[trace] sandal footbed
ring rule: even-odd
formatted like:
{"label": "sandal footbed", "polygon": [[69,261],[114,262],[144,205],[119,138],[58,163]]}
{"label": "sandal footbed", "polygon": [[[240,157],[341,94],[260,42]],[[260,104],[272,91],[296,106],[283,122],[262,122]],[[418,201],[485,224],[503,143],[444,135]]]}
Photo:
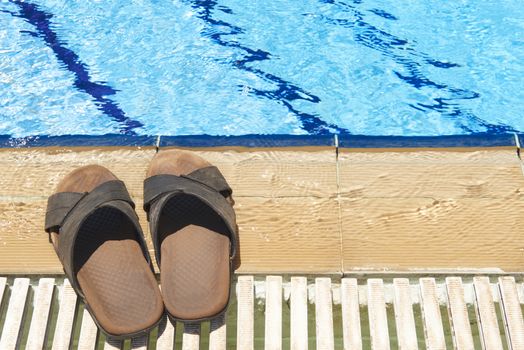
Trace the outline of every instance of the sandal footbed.
{"label": "sandal footbed", "polygon": [[[172,198],[166,203],[158,223],[158,236],[161,252],[160,275],[163,296],[166,309],[172,318],[179,320],[198,320],[207,319],[219,314],[226,308],[229,301],[231,272],[230,259],[230,243],[227,227],[219,216],[203,202],[189,195],[179,195]],[[170,150],[160,152],[154,157],[148,170],[147,177],[162,174],[186,175],[200,168],[211,166],[211,164],[200,157],[188,152]],[[229,198],[231,204],[233,199]]]}
{"label": "sandal footbed", "polygon": [[[161,295],[154,275],[148,263],[144,257],[133,225],[126,216],[111,206],[102,206],[87,217],[79,231],[75,245],[75,265],[76,277],[92,315],[105,333],[116,336],[122,336],[139,333],[152,327],[161,319],[164,309]],[[65,177],[58,185],[57,192],[88,192],[105,182],[118,179],[104,167],[91,165],[77,169]],[[60,237],[54,232],[52,241],[56,249]]]}

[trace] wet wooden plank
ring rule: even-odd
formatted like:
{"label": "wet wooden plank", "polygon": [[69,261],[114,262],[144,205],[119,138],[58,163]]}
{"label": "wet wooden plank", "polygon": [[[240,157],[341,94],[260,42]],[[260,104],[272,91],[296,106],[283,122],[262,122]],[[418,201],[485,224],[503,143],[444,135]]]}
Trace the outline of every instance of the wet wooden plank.
{"label": "wet wooden plank", "polygon": [[274,198],[238,198],[235,206],[240,234],[242,265],[238,271],[242,273],[324,273],[340,270],[340,238],[338,222],[338,206],[335,199],[315,198]]}
{"label": "wet wooden plank", "polygon": [[254,283],[253,276],[239,276],[236,287],[238,308],[237,313],[237,349],[242,350],[254,350]]}
{"label": "wet wooden plank", "polygon": [[[274,273],[299,271],[311,273],[322,273],[340,270],[340,238],[338,226],[338,205],[334,199],[320,198],[255,198],[241,197],[236,199],[235,207],[240,234],[241,254],[242,263],[239,272],[244,273],[259,272]],[[43,229],[46,203],[46,199],[36,201],[26,202],[0,202],[0,226],[5,227],[0,237],[5,244],[0,245],[0,273],[63,273],[61,265]],[[144,232],[148,232],[146,220],[143,216],[141,220]],[[142,217],[144,212],[140,209],[136,212]],[[137,208],[141,207],[140,201],[137,201]]]}
{"label": "wet wooden plank", "polygon": [[97,341],[98,329],[87,309],[84,309],[83,314],[78,344],[78,350],[91,350],[95,349]]}
{"label": "wet wooden plank", "polygon": [[397,151],[389,152],[341,152],[339,157],[340,177],[340,189],[342,196],[342,225],[344,241],[344,271],[350,272],[354,267],[376,269],[406,269],[421,268],[444,269],[461,267],[476,268],[497,268],[507,271],[519,271],[524,262],[524,257],[517,246],[511,243],[517,241],[521,235],[519,221],[524,208],[524,179],[514,150],[436,151]]}
{"label": "wet wooden plank", "polygon": [[500,335],[498,322],[494,304],[491,284],[488,277],[483,277],[477,276],[473,278],[473,282],[475,295],[475,308],[477,320],[479,327],[479,334],[483,350],[503,350],[502,340]]}
{"label": "wet wooden plank", "polygon": [[282,276],[266,276],[266,295],[265,318],[265,340],[264,344],[265,350],[278,350],[282,349]]}
{"label": "wet wooden plank", "polygon": [[340,152],[339,157],[340,187],[341,193],[351,198],[371,198],[375,197],[402,198],[414,198],[431,197],[436,199],[451,198],[457,199],[466,197],[473,198],[487,197],[496,198],[502,198],[516,192],[524,190],[524,184],[518,158],[514,149],[500,150],[480,150],[455,152],[449,149],[445,151],[432,151],[422,150],[418,151],[362,152]]}
{"label": "wet wooden plank", "polygon": [[474,346],[472,334],[464,293],[464,288],[462,284],[462,279],[459,277],[446,277],[446,286],[448,302],[448,309],[454,345],[457,350],[474,350]]}
{"label": "wet wooden plank", "polygon": [[[16,199],[4,201],[0,199],[0,226],[5,226],[5,230],[0,235],[0,239],[3,243],[0,247],[0,272],[8,274],[63,274],[63,268],[52,246],[48,240],[48,235],[43,230],[47,199],[30,200],[22,199]],[[147,232],[147,222],[144,211],[140,209],[142,205],[141,199],[136,201],[138,215],[144,231]],[[150,235],[146,235],[147,240],[150,241]]]}
{"label": "wet wooden plank", "polygon": [[368,279],[367,285],[368,308],[370,331],[372,349],[377,350],[390,350],[389,334],[386,310],[383,281],[380,279]]}
{"label": "wet wooden plank", "polygon": [[211,350],[225,350],[227,343],[227,338],[226,315],[224,314],[211,320],[210,325],[209,348]]}
{"label": "wet wooden plank", "polygon": [[53,341],[52,350],[69,350],[72,336],[73,324],[77,306],[77,296],[68,279],[65,279],[62,287],[59,288],[59,308]]}
{"label": "wet wooden plank", "polygon": [[514,277],[507,276],[505,277],[499,277],[498,282],[500,297],[500,305],[506,333],[506,336],[510,350],[524,349],[524,321]]}
{"label": "wet wooden plank", "polygon": [[342,325],[343,329],[343,335],[344,349],[361,350],[362,348],[362,342],[360,318],[358,287],[357,280],[353,278],[343,278],[341,282]]}
{"label": "wet wooden plank", "polygon": [[[154,149],[96,147],[98,148],[64,148],[16,150],[0,151],[0,165],[13,170],[0,179],[0,226],[7,226],[6,232],[0,238],[5,242],[0,247],[0,271],[4,273],[36,273],[59,274],[62,269],[42,229],[46,200],[58,183],[66,174],[79,167],[90,164],[98,164],[108,168],[125,183],[138,208],[141,208],[143,180],[149,163],[155,153]],[[287,247],[297,246],[283,236],[275,237],[279,229],[293,229],[293,221],[284,217],[304,216],[295,220],[303,225],[294,230],[302,234],[288,236],[291,241],[311,239],[314,233],[306,233],[310,228],[303,222],[309,218],[297,208],[300,202],[289,205],[291,213],[273,223],[271,219],[288,206],[279,198],[286,197],[332,198],[337,190],[335,156],[334,150],[329,151],[312,152],[281,151],[277,150],[249,152],[225,151],[198,151],[194,152],[220,167],[233,189],[238,211],[246,208],[245,214],[239,213],[239,223],[244,215],[250,234],[242,243],[247,255],[239,272],[248,273],[263,269],[276,272],[285,270],[286,263],[281,263],[285,256],[296,256],[298,251],[286,252]],[[316,253],[312,250],[298,257],[294,263],[295,271],[316,272],[332,272],[339,264],[340,254],[335,256],[327,254],[317,257],[324,250],[320,249]],[[336,208],[336,204],[332,203],[318,212],[313,202],[309,213],[313,219],[309,226],[316,225],[324,237],[335,231],[337,223],[329,218]],[[254,222],[249,214],[256,211],[263,212],[262,218],[270,221]],[[250,246],[250,242],[261,247],[262,258],[256,263],[249,264],[252,258],[257,259],[257,246]],[[143,210],[137,210],[146,233],[147,224]],[[247,200],[243,205],[241,197],[262,197],[260,201]],[[274,260],[265,253],[284,251]],[[274,199],[275,203],[267,203],[263,198]],[[149,235],[145,236],[152,252]],[[309,176],[312,170],[317,174],[313,177]],[[323,224],[315,222],[327,218]],[[332,231],[327,227],[332,220]],[[300,258],[305,258],[304,264],[300,264]],[[326,244],[322,247],[329,249],[330,245]],[[265,213],[266,208],[274,209]],[[334,248],[330,253],[338,251]]]}
{"label": "wet wooden plank", "polygon": [[326,350],[330,350],[334,349],[333,315],[332,309],[331,278],[315,278],[315,311],[316,333],[316,339],[317,349]]}
{"label": "wet wooden plank", "polygon": [[[305,151],[267,150],[246,151],[240,152],[233,150],[194,150],[192,151],[218,167],[231,185],[236,196],[271,196],[275,197],[288,196],[324,196],[336,193],[336,161],[334,147],[330,150]],[[20,150],[3,150],[0,154],[0,166],[12,170],[0,179],[0,188],[7,189],[4,195],[17,196],[48,196],[63,176],[78,167],[90,164],[98,164],[106,167],[125,182],[128,186],[133,197],[142,195],[142,183],[148,164],[155,153],[155,149],[121,148],[100,147],[94,148],[65,148],[59,149],[48,149],[44,148]],[[314,178],[309,176],[312,172],[318,174]]]}
{"label": "wet wooden plank", "polygon": [[63,270],[43,228],[45,215],[46,198],[37,201],[17,200],[0,201],[0,227],[4,227],[0,236],[2,243],[0,246],[0,272],[7,274],[13,273],[18,274],[38,274],[42,273],[59,274],[63,274]]}
{"label": "wet wooden plank", "polygon": [[26,349],[41,350],[44,346],[44,342],[46,337],[48,325],[49,316],[54,288],[55,278],[41,278],[35,292],[34,299],[34,307],[27,340]]}
{"label": "wet wooden plank", "polygon": [[142,197],[144,177],[150,161],[155,153],[155,149],[121,148],[102,147],[92,148],[64,148],[58,149],[37,148],[22,150],[0,150],[0,166],[12,170],[0,178],[0,185],[2,196],[29,197],[41,196],[46,198],[52,193],[61,179],[76,168],[87,165],[96,164],[106,167],[125,183],[132,197]]}
{"label": "wet wooden plank", "polygon": [[16,278],[11,289],[11,294],[3,327],[0,339],[0,349],[7,350],[18,348],[19,335],[23,321],[24,312],[25,312],[30,280],[27,278]]}
{"label": "wet wooden plank", "polygon": [[308,350],[308,311],[307,278],[303,277],[291,277],[290,312],[290,345],[292,350]]}
{"label": "wet wooden plank", "polygon": [[187,322],[184,326],[184,330],[182,338],[182,350],[199,350],[200,334],[201,328],[199,323],[192,324]]}
{"label": "wet wooden plank", "polygon": [[396,278],[393,280],[394,296],[394,306],[398,345],[400,350],[418,350],[418,344],[413,311],[413,305],[411,297],[411,291],[409,279],[405,278]]}
{"label": "wet wooden plank", "polygon": [[[304,196],[327,197],[337,192],[336,173],[336,164],[335,149],[327,150],[308,151],[294,150],[277,150],[273,149],[242,152],[226,150],[222,152],[199,150],[196,153],[217,166],[232,185],[234,196],[256,196],[261,197]],[[310,177],[313,172],[316,177]]]}
{"label": "wet wooden plank", "polygon": [[427,350],[445,350],[446,346],[438,298],[437,291],[437,287],[434,278],[421,278],[419,281],[420,288],[421,304],[422,315],[424,326],[426,344]]}
{"label": "wet wooden plank", "polygon": [[172,323],[168,319],[166,315],[161,321],[158,328],[158,336],[156,346],[158,350],[170,350],[174,349],[175,333],[175,328]]}
{"label": "wet wooden plank", "polygon": [[147,350],[147,348],[149,340],[149,336],[145,335],[140,337],[134,338],[131,341],[131,349],[134,350]]}
{"label": "wet wooden plank", "polygon": [[342,196],[341,204],[344,270],[349,273],[355,268],[399,270],[410,269],[454,269],[467,267],[473,269],[499,268],[507,272],[521,270],[524,265],[524,257],[518,245],[513,244],[521,239],[521,222],[524,209],[524,192],[511,194],[504,198],[462,198],[458,199],[410,198],[373,198],[351,199]]}

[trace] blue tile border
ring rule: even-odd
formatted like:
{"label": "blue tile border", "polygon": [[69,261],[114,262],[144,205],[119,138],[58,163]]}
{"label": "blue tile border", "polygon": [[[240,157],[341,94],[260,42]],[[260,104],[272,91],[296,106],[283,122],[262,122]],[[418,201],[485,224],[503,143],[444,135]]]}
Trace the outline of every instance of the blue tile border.
{"label": "blue tile border", "polygon": [[516,136],[519,138],[520,146],[521,148],[524,147],[524,134],[520,134]]}
{"label": "blue tile border", "polygon": [[55,146],[72,147],[114,146],[132,147],[147,146],[156,146],[157,136],[131,136],[119,134],[107,134],[105,135],[74,135],[52,136],[34,136],[19,138],[13,138],[8,135],[0,135],[0,148],[18,148],[41,147],[51,147]]}
{"label": "blue tile border", "polygon": [[[335,135],[255,135],[229,136],[196,135],[164,136],[140,136],[117,134],[107,134],[105,135],[90,135],[34,136],[18,138],[14,138],[8,135],[0,135],[0,148],[60,147],[85,147],[108,146],[133,147],[226,147],[261,147],[295,147],[314,146],[335,147]],[[516,146],[516,139],[515,134],[475,134],[471,135],[429,136],[413,136],[408,137],[394,136],[338,135],[338,144],[339,148],[435,148],[458,147],[483,147]],[[519,134],[520,144],[524,146],[524,134]]]}
{"label": "blue tile border", "polygon": [[206,135],[184,136],[162,136],[160,140],[160,147],[178,146],[179,147],[290,147],[313,146],[335,146],[334,135],[263,135],[251,134],[253,135],[229,136],[214,136]]}
{"label": "blue tile border", "polygon": [[407,137],[395,136],[371,136],[357,135],[339,136],[339,147],[344,148],[430,148],[463,147],[489,147],[512,146],[516,146],[514,134],[500,134],[496,135],[488,134],[474,134],[472,135],[427,136],[411,136]]}

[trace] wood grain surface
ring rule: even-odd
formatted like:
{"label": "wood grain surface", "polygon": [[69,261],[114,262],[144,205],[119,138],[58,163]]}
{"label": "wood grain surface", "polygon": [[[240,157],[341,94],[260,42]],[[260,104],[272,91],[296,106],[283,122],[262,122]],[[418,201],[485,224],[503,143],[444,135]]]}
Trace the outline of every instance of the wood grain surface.
{"label": "wood grain surface", "polygon": [[471,152],[445,152],[423,151],[418,152],[342,153],[339,160],[341,210],[344,260],[344,271],[367,269],[398,270],[435,268],[486,269],[510,271],[521,271],[524,266],[524,241],[522,234],[524,227],[524,177],[520,168],[520,163],[515,150],[483,150]]}
{"label": "wood grain surface", "polygon": [[[338,273],[359,270],[482,269],[510,272],[522,271],[524,264],[524,176],[515,150],[507,149],[438,152],[427,150],[368,152],[341,152],[337,158],[335,150],[286,150],[260,149],[249,151],[201,149],[194,151],[221,169],[233,189],[241,242],[241,273]],[[43,230],[46,201],[62,177],[77,167],[93,163],[103,165],[124,181],[137,205],[137,210],[152,252],[147,224],[142,207],[142,184],[147,167],[155,153],[154,149],[124,148],[0,149],[0,165],[4,169],[0,177],[0,272],[4,274],[17,273],[61,273],[62,269]]]}

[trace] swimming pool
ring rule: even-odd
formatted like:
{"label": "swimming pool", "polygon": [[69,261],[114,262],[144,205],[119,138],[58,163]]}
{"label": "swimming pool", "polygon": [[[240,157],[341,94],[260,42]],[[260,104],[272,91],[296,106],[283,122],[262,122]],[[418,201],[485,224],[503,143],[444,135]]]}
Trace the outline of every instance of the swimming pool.
{"label": "swimming pool", "polygon": [[23,138],[41,135],[98,135],[109,134],[138,135],[322,135],[339,134],[416,136],[463,135],[495,135],[524,132],[524,92],[521,86],[524,80],[524,6],[518,1],[474,1],[444,2],[417,0],[408,3],[389,0],[361,1],[306,0],[252,1],[227,0],[121,1],[47,1],[0,1],[0,135]]}

